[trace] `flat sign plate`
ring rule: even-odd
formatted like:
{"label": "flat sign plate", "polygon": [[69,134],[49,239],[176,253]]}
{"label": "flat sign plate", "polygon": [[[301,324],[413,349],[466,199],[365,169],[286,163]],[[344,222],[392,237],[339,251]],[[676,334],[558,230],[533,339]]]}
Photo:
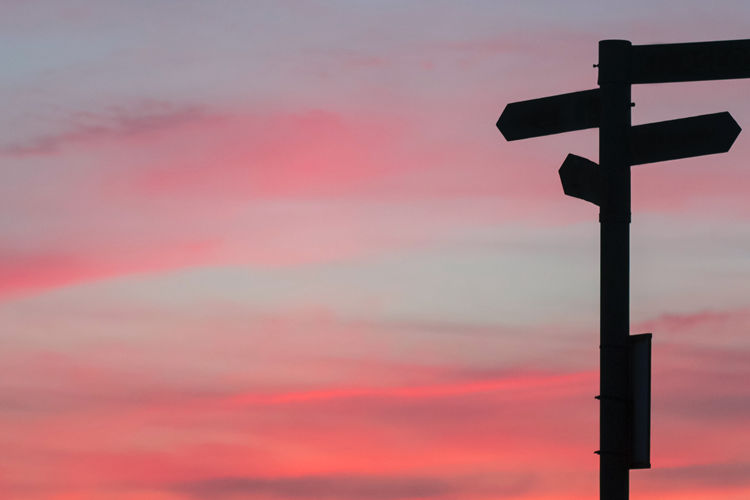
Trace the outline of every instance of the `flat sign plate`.
{"label": "flat sign plate", "polygon": [[630,417],[630,469],[646,469],[651,467],[650,460],[651,394],[651,352],[652,334],[629,335],[630,359],[630,390],[631,394]]}
{"label": "flat sign plate", "polygon": [[696,81],[750,78],[750,40],[717,41],[694,43],[643,45],[632,46],[632,59],[631,84],[641,84]]}
{"label": "flat sign plate", "polygon": [[631,127],[630,137],[631,151],[631,165],[637,165],[726,152],[730,149],[741,130],[739,126],[728,112],[717,113],[687,118],[640,125]]}
{"label": "flat sign plate", "polygon": [[565,194],[569,196],[574,197],[588,201],[596,205],[600,205],[601,189],[601,179],[600,168],[598,164],[580,156],[569,154],[564,162],[558,171]]}
{"label": "flat sign plate", "polygon": [[599,89],[584,91],[525,101],[511,103],[506,106],[497,123],[497,127],[506,139],[510,141],[598,127],[600,120],[600,108]]}

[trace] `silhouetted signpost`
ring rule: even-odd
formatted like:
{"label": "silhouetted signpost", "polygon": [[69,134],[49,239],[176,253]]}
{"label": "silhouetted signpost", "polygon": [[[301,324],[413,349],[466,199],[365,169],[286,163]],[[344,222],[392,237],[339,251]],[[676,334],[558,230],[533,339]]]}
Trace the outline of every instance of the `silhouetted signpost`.
{"label": "silhouetted signpost", "polygon": [[601,239],[600,252],[600,391],[600,459],[600,499],[605,500],[626,500],[629,496],[629,469],[650,468],[650,424],[651,334],[629,335],[629,225],[631,218],[631,166],[729,151],[741,129],[728,112],[635,126],[631,126],[631,84],[638,84],[745,78],[750,78],[750,40],[635,46],[624,40],[599,41],[599,89],[590,90],[508,104],[497,122],[499,131],[509,141],[599,127],[599,164],[576,155],[569,154],[559,170],[564,193],[600,206]]}

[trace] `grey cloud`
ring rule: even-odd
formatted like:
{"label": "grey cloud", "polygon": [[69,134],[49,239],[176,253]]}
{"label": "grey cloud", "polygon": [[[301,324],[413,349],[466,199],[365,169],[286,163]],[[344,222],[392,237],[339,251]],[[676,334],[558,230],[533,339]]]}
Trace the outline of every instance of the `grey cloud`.
{"label": "grey cloud", "polygon": [[[734,395],[706,395],[700,398],[687,392],[681,395],[672,394],[660,404],[661,408],[676,416],[717,423],[730,421],[741,422],[750,418],[750,397],[745,392]],[[686,391],[691,390],[686,387]]]}
{"label": "grey cloud", "polygon": [[148,103],[129,109],[118,107],[111,107],[101,113],[75,113],[68,121],[68,131],[36,136],[23,141],[0,145],[0,156],[12,157],[41,156],[55,154],[68,145],[131,137],[166,130],[187,124],[214,118],[198,106],[177,106],[167,103]]}
{"label": "grey cloud", "polygon": [[335,477],[331,476],[313,476],[273,479],[247,478],[218,478],[181,485],[178,489],[199,498],[221,498],[242,495],[268,494],[284,498],[314,498],[380,500],[386,500],[407,498],[442,497],[454,491],[455,487],[444,481],[435,479],[352,476]]}
{"label": "grey cloud", "polygon": [[648,484],[656,484],[665,489],[683,488],[687,489],[704,488],[729,488],[750,485],[750,463],[722,463],[718,464],[708,464],[669,468],[656,468],[649,472]]}
{"label": "grey cloud", "polygon": [[173,489],[199,499],[248,498],[258,495],[295,499],[321,498],[328,499],[389,500],[421,498],[442,498],[477,488],[485,492],[491,491],[496,498],[512,498],[528,492],[533,482],[533,478],[527,474],[523,474],[488,481],[484,478],[475,478],[470,481],[431,477],[361,476],[310,476],[268,479],[264,478],[242,477],[218,478],[179,484]]}

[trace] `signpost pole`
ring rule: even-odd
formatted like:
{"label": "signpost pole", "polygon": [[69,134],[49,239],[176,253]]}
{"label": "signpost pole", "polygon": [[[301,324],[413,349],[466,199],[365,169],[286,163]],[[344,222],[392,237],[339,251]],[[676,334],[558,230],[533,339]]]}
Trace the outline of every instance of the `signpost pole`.
{"label": "signpost pole", "polygon": [[599,127],[599,164],[570,153],[558,171],[565,193],[600,206],[601,242],[600,253],[600,396],[600,464],[600,500],[629,500],[629,469],[650,469],[650,398],[651,334],[629,336],[629,227],[631,215],[630,166],[728,152],[741,130],[728,112],[717,113],[631,127],[631,84],[640,84],[750,78],[750,39],[695,43],[634,46],[627,40],[605,40],[599,42],[599,88],[507,104],[496,125],[508,141]]}
{"label": "signpost pole", "polygon": [[629,228],[631,213],[631,192],[629,143],[631,120],[631,87],[630,82],[631,42],[622,40],[604,40],[599,43],[599,78],[601,102],[600,143],[600,163],[603,180],[600,210],[601,236],[600,281],[600,500],[627,500],[629,496],[629,408],[630,402],[629,381]]}

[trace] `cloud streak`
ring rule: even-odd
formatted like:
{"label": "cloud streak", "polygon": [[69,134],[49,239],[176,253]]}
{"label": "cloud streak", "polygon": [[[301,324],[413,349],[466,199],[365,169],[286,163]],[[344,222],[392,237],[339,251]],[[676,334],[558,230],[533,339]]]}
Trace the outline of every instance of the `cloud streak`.
{"label": "cloud streak", "polygon": [[478,394],[499,391],[527,391],[537,389],[556,391],[568,389],[593,380],[595,374],[592,372],[545,376],[527,376],[520,374],[497,380],[483,380],[467,383],[414,387],[376,388],[348,388],[266,395],[252,394],[231,396],[228,401],[231,406],[289,404],[355,398],[386,398],[409,399],[442,398]]}
{"label": "cloud streak", "polygon": [[187,493],[195,498],[205,499],[264,496],[269,495],[276,498],[307,499],[321,498],[339,500],[357,499],[372,500],[396,500],[414,498],[442,498],[456,491],[457,485],[444,479],[434,478],[339,476],[312,476],[271,479],[265,478],[217,478],[178,485],[175,490],[182,493]]}
{"label": "cloud streak", "polygon": [[[66,466],[55,468],[59,477],[85,477],[89,484],[131,485],[193,498],[375,498],[532,498],[551,491],[575,498],[574,492],[595,470],[596,372],[532,372],[521,370],[481,370],[457,355],[452,366],[420,366],[418,357],[395,364],[368,351],[366,338],[379,339],[382,356],[385,331],[350,330],[321,320],[299,326],[299,338],[287,335],[283,317],[263,323],[268,330],[256,331],[246,319],[230,330],[226,314],[217,321],[148,324],[142,317],[137,327],[154,333],[127,342],[111,337],[70,357],[40,356],[30,358],[7,352],[1,379],[8,385],[2,389],[1,428],[13,428],[12,447],[35,448],[53,464],[63,448]],[[654,378],[655,468],[673,471],[654,475],[637,487],[652,492],[684,491],[681,478],[697,468],[689,483],[704,491],[718,488],[724,474],[728,479],[723,491],[741,491],[742,462],[731,460],[730,442],[741,443],[747,433],[740,412],[732,423],[720,409],[696,419],[684,402],[693,397],[705,410],[717,386],[725,387],[727,395],[747,384],[746,376],[730,384],[715,369],[721,358],[708,357],[687,371],[682,365],[687,349],[659,350]],[[697,325],[710,331],[734,315],[729,311],[696,318],[669,318],[674,329],[660,338],[669,346]],[[456,325],[455,335],[444,329],[433,333],[432,342],[468,340]],[[21,457],[10,470],[12,478],[20,477],[35,465]],[[503,332],[480,329],[474,341],[496,337],[502,344]],[[703,470],[700,461],[706,457],[728,467]],[[392,326],[404,343],[413,325]],[[499,470],[471,478],[455,471]],[[215,348],[219,345],[236,354],[236,363]],[[274,365],[283,378],[274,382],[267,367]],[[294,353],[288,345],[310,338]],[[95,330],[108,331],[100,316]],[[333,353],[331,348],[344,345],[345,338],[349,348]],[[81,346],[90,345],[84,336],[74,341]],[[523,337],[539,338],[540,333],[526,332]],[[121,323],[123,316],[111,316],[111,321]],[[370,353],[361,364],[356,356]],[[55,432],[40,433],[40,425]],[[672,378],[664,377],[678,367]]]}
{"label": "cloud streak", "polygon": [[67,147],[93,147],[99,144],[114,141],[132,141],[138,139],[154,140],[161,134],[190,125],[213,123],[218,120],[218,116],[208,114],[205,110],[198,106],[185,106],[181,107],[165,102],[147,102],[130,109],[120,106],[111,106],[104,113],[76,112],[65,121],[65,126],[70,130],[58,133],[36,136],[21,142],[0,145],[0,156],[19,158],[34,156],[46,156],[62,154]]}

